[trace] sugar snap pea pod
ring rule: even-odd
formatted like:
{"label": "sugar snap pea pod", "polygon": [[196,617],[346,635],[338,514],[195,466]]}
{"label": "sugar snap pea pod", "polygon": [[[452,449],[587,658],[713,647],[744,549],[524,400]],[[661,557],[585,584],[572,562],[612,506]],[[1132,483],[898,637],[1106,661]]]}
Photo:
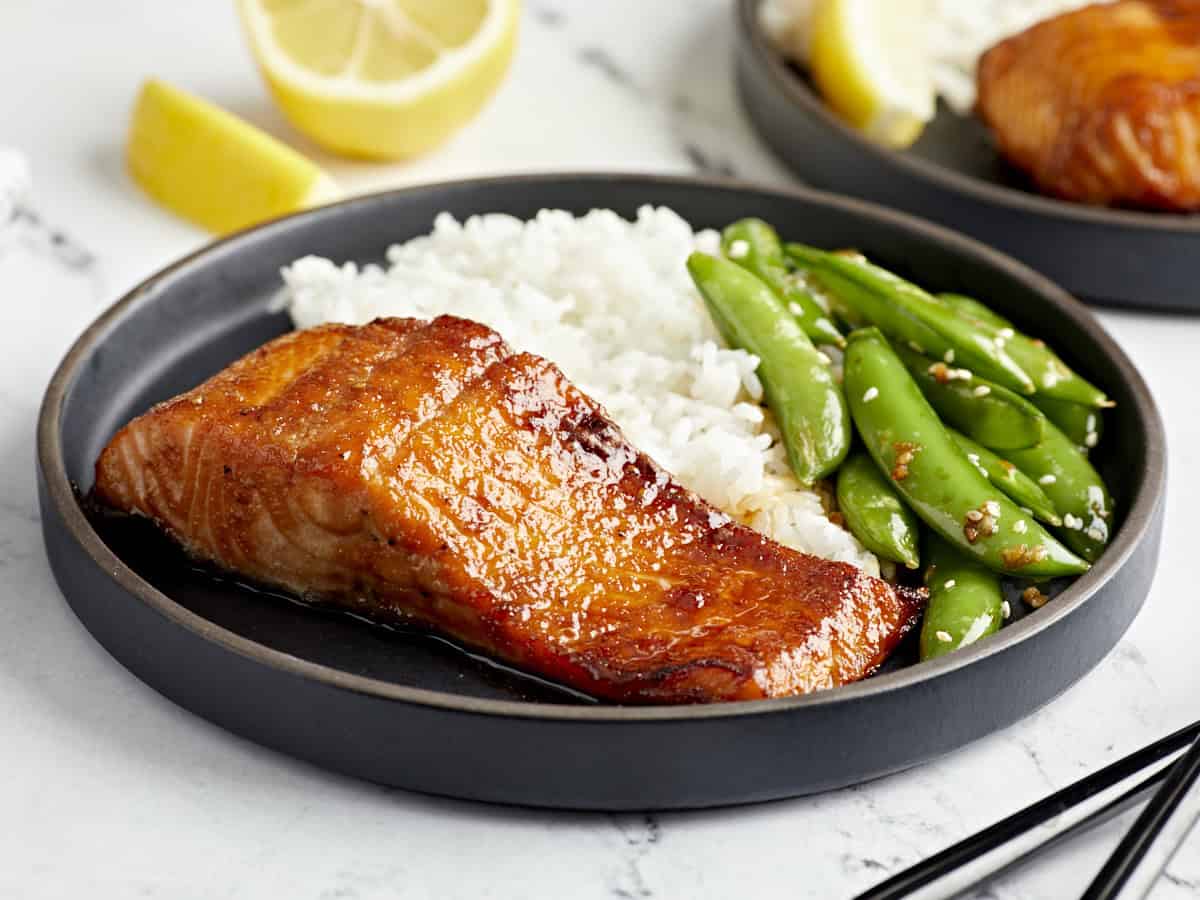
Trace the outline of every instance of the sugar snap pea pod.
{"label": "sugar snap pea pod", "polygon": [[1026,508],[1040,521],[1053,526],[1060,526],[1062,522],[1052,503],[1040,486],[1016,467],[1011,461],[1002,458],[985,447],[959,432],[949,429],[951,435],[970,461],[984,474],[993,485],[1003,492],[1020,507]]}
{"label": "sugar snap pea pod", "polygon": [[807,485],[832,473],[847,455],[852,434],[846,403],[827,358],[815,346],[768,286],[753,274],[728,260],[693,252],[686,265],[721,333],[732,346],[743,348],[759,358],[758,374],[763,384],[766,399],[779,424],[791,467],[800,482]]}
{"label": "sugar snap pea pod", "polygon": [[1086,451],[1096,447],[1103,433],[1103,410],[1077,403],[1065,401],[1039,394],[1030,399],[1046,416],[1048,420],[1054,424],[1071,440]]}
{"label": "sugar snap pea pod", "polygon": [[[1021,394],[1032,394],[1035,389],[1034,381],[1006,351],[1004,343],[996,340],[993,327],[981,325],[962,316],[952,307],[915,285],[857,255],[829,253],[795,243],[786,245],[787,252],[796,262],[810,267],[814,278],[832,292],[836,290],[827,277],[831,272],[856,285],[860,290],[844,300],[852,305],[865,293],[874,295],[879,302],[873,304],[874,314],[863,308],[862,313],[886,334],[923,347],[921,352],[968,368],[991,380]],[[914,334],[909,322],[917,322],[924,326],[923,335]]]}
{"label": "sugar snap pea pod", "polygon": [[1039,395],[1098,408],[1108,408],[1115,405],[1103,392],[1069,368],[1043,341],[1016,332],[1005,344],[1009,355],[1027,369],[1034,381]]}
{"label": "sugar snap pea pod", "polygon": [[727,257],[756,275],[772,289],[814,343],[844,346],[844,338],[825,311],[788,269],[778,235],[770,225],[760,219],[746,218],[726,227],[722,234],[722,249]]}
{"label": "sugar snap pea pod", "polygon": [[1096,561],[1109,541],[1113,528],[1113,503],[1104,482],[1085,456],[1066,435],[1049,423],[1043,440],[1038,446],[1008,453],[1010,460],[1041,486],[1063,520],[1062,536],[1069,547],[1089,561]]}
{"label": "sugar snap pea pod", "polygon": [[919,522],[911,510],[907,508],[888,480],[866,454],[860,451],[850,455],[838,470],[836,488],[838,505],[852,534],[870,551],[883,558],[916,569],[919,564]]}
{"label": "sugar snap pea pod", "polygon": [[841,346],[844,347],[844,334],[858,327],[865,327],[870,324],[863,316],[846,304],[837,302],[837,298],[815,279],[811,270],[796,265],[794,261],[785,255],[785,262],[788,266],[793,278],[799,281],[821,308],[827,310],[839,332],[843,336]]}
{"label": "sugar snap pea pod", "polygon": [[943,293],[936,295],[962,315],[975,320],[992,326],[998,329],[1013,328],[1012,323],[983,303],[971,297],[955,293]]}
{"label": "sugar snap pea pod", "polygon": [[1008,321],[975,299],[958,294],[940,294],[940,298],[968,321],[992,329],[992,336],[1001,340],[1006,351],[1032,378],[1038,395],[1098,408],[1108,407],[1113,405],[1102,391],[1074,372],[1042,341],[1016,331]]}
{"label": "sugar snap pea pod", "polygon": [[1024,398],[1001,386],[977,377],[967,370],[931,360],[903,346],[895,346],[895,351],[916,382],[927,399],[944,421],[986,446],[1000,450],[1037,445],[1044,433],[1045,415]]}
{"label": "sugar snap pea pod", "polygon": [[[842,320],[863,327],[874,325],[894,340],[943,357],[950,346],[938,334],[916,318],[902,314],[887,297],[858,283],[836,271],[822,267],[824,251],[813,251],[813,257],[789,256],[797,269],[805,274],[807,279],[824,291],[835,314]],[[793,255],[801,245],[787,244],[788,252]]]}
{"label": "sugar snap pea pod", "polygon": [[[789,257],[797,272],[803,276],[812,290],[824,298],[836,320],[849,328],[866,327],[874,323],[869,313],[886,314],[886,304],[878,298],[849,281],[829,272],[818,274],[817,270],[809,265]],[[897,326],[907,326],[911,332],[932,341],[938,341],[937,335],[915,322],[899,322]]]}
{"label": "sugar snap pea pod", "polygon": [[960,550],[992,570],[1034,577],[1072,575],[1086,571],[1088,566],[996,488],[965,457],[880,331],[870,327],[849,334],[844,363],[844,385],[851,414],[869,454],[915,513],[931,528]]}
{"label": "sugar snap pea pod", "polygon": [[920,636],[920,657],[922,661],[932,659],[969,645],[999,630],[1002,624],[1004,599],[999,577],[934,534],[928,534],[924,546],[926,563],[925,582],[930,592]]}

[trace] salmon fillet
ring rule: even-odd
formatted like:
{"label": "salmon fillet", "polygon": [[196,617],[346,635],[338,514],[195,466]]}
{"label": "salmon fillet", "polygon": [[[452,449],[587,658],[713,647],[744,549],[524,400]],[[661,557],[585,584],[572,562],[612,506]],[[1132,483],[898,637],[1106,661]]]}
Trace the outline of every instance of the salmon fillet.
{"label": "salmon fillet", "polygon": [[978,111],[995,135],[1000,153],[1031,176],[1043,192],[1086,203],[1181,211],[1200,210],[1200,0],[1122,0],[1090,6],[1046,20],[996,45],[984,55],[978,68]]}
{"label": "salmon fillet", "polygon": [[288,334],[253,352],[200,386],[149,411],[120,430],[98,459],[94,495],[110,507],[154,520],[195,557],[262,583],[384,622],[421,622],[518,667],[602,698],[625,702],[696,702],[796,695],[853,681],[871,673],[897,644],[921,608],[924,592],[893,587],[852,567],[792,551],[731,520],[687,490],[627,442],[599,405],[571,385],[554,365],[534,355],[512,352],[493,330],[471,321],[445,316],[434,320],[382,319],[361,327],[331,325]]}

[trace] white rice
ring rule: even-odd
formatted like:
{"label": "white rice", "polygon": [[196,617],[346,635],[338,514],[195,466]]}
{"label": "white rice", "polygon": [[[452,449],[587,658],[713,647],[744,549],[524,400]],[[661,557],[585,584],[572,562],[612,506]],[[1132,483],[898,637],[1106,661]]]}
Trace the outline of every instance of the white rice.
{"label": "white rice", "polygon": [[329,322],[361,324],[379,316],[423,317],[451,314],[483,322],[496,329],[513,348],[535,353],[556,362],[573,382],[601,403],[632,442],[694,491],[731,516],[798,550],[855,565],[877,575],[879,562],[846,531],[827,520],[819,494],[801,487],[792,475],[770,416],[764,409],[755,356],[723,345],[684,266],[693,249],[716,252],[720,238],[714,231],[695,232],[670,209],[643,207],[633,223],[599,209],[579,218],[562,211],[543,211],[530,222],[499,214],[476,216],[461,224],[448,214],[438,216],[431,234],[388,249],[388,268],[340,264],[309,255],[284,269],[287,306],[298,328]]}
{"label": "white rice", "polygon": [[[979,59],[991,46],[1047,18],[1088,5],[1095,0],[924,0],[928,12],[918,20],[926,25],[924,36],[932,63],[935,91],[953,110],[963,115],[969,114],[975,105],[975,71]],[[760,9],[760,19],[764,29],[784,52],[802,63],[806,61],[810,19],[817,0],[765,0]]]}

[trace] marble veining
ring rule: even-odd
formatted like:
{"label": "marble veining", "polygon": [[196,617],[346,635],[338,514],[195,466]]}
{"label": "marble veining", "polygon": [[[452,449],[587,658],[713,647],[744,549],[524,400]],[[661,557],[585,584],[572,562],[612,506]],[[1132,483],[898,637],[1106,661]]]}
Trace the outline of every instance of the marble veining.
{"label": "marble veining", "polygon": [[[21,823],[0,842],[0,897],[273,897],[372,900],[379,898],[720,898],[733,896],[846,897],[1198,716],[1193,649],[1200,639],[1200,609],[1194,601],[1193,540],[1183,523],[1200,488],[1196,466],[1200,432],[1191,377],[1200,320],[1103,313],[1103,322],[1141,367],[1167,416],[1172,486],[1162,562],[1148,607],[1113,654],[1061,699],[1010,729],[915,770],[822,796],[723,810],[615,816],[498,808],[379,789],[258,748],[178,709],[128,674],[89,638],[57,593],[42,552],[33,483],[33,427],[42,388],[68,343],[109,303],[148,273],[205,242],[208,237],[152,206],[125,176],[119,157],[125,119],[138,79],[156,73],[225,103],[277,134],[295,139],[275,112],[242,45],[231,4],[176,4],[168,14],[129,0],[112,0],[89,28],[61,29],[55,4],[22,4],[4,12],[5,62],[27,85],[55,84],[54,90],[0,92],[5,138],[29,160],[33,185],[0,213],[0,278],[5,287],[0,346],[0,633],[1,807],[21,811]],[[749,130],[732,85],[730,6],[725,0],[648,4],[636,1],[529,0],[517,60],[503,89],[475,123],[440,152],[405,166],[370,166],[331,159],[298,140],[351,191],[495,172],[594,168],[730,174],[776,184],[795,184]],[[993,900],[1054,900],[1077,895],[1118,841],[1131,813],[974,893]],[[1200,897],[1200,838],[1195,829],[1155,889],[1154,898]],[[88,78],[63,78],[63,59]]]}
{"label": "marble veining", "polygon": [[578,62],[599,72],[614,84],[620,86],[630,88],[634,87],[630,74],[605,50],[601,47],[595,46],[585,46],[578,51]]}
{"label": "marble veining", "polygon": [[628,900],[653,897],[655,892],[648,883],[641,869],[642,862],[654,849],[661,839],[661,826],[657,817],[650,815],[635,817],[612,815],[611,819],[622,841],[621,854],[623,866],[617,870],[610,891],[613,896]]}
{"label": "marble veining", "polygon": [[19,242],[31,251],[51,254],[65,268],[75,271],[84,271],[95,265],[96,260],[93,254],[62,230],[46,224],[37,213],[27,208],[17,208],[1,233],[6,243]]}

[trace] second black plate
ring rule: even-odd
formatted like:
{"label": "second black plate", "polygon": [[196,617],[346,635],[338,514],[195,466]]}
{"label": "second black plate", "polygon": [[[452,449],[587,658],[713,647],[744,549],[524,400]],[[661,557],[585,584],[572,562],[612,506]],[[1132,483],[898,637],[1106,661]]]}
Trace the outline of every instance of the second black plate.
{"label": "second black plate", "polygon": [[840,121],[827,107],[811,85],[769,43],[757,19],[761,0],[739,0],[736,6],[738,40],[736,68],[739,91],[752,123],[772,149],[804,179],[819,187],[858,196],[929,218],[975,237],[1026,262],[1076,294],[1098,304],[1200,313],[1200,291],[1195,290],[1200,268],[1200,216],[1099,208],[1053,199],[1034,192],[993,150],[988,133],[979,121],[942,109],[914,147],[898,152],[874,144]]}

